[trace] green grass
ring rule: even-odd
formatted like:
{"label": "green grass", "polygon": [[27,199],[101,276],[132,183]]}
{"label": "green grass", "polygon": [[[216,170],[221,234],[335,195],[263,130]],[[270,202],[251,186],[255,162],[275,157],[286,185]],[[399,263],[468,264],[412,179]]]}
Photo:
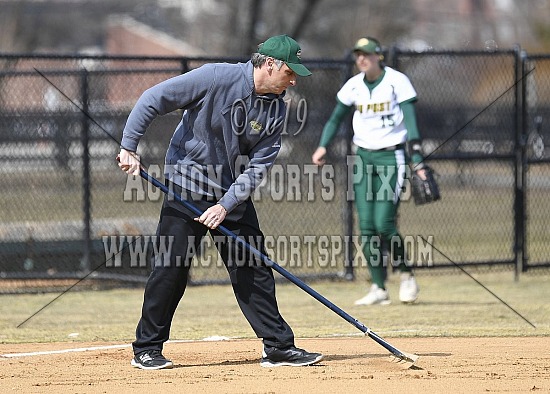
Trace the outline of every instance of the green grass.
{"label": "green grass", "polygon": [[[519,281],[514,281],[512,272],[484,274],[476,273],[471,274],[533,324],[535,329],[465,274],[431,275],[420,272],[416,274],[421,288],[419,301],[413,305],[402,305],[397,301],[398,277],[391,274],[388,288],[393,302],[390,306],[356,307],[352,302],[363,295],[367,284],[362,282],[315,282],[310,285],[330,300],[377,333],[385,337],[470,336],[550,336],[550,277],[534,273],[521,276]],[[105,291],[73,291],[66,293],[18,328],[19,324],[56,297],[58,293],[30,295],[0,295],[0,343],[13,343],[64,341],[103,341],[132,342],[135,326],[139,317],[142,299],[142,289],[117,289]],[[239,310],[229,285],[189,287],[176,314],[172,330],[172,339],[185,339],[194,340],[216,335],[243,338],[254,338],[253,333]],[[293,328],[297,337],[328,337],[336,335],[361,335],[360,331],[291,283],[284,279],[277,288],[280,308],[285,318]],[[78,333],[77,337],[68,337],[73,333]]]}
{"label": "green grass", "polygon": [[[29,221],[38,222],[53,222],[75,220],[83,220],[83,201],[81,179],[70,178],[64,182],[60,182],[49,175],[42,175],[51,181],[45,184],[45,180],[36,175],[25,183],[21,180],[16,181],[14,186],[0,193],[0,222],[8,223]],[[157,218],[162,200],[156,194],[154,199],[136,201],[134,193],[134,201],[124,201],[123,196],[125,185],[125,178],[120,178],[120,174],[116,173],[120,182],[111,181],[103,183],[97,182],[101,187],[92,188],[91,202],[92,219],[107,218],[122,218],[138,216],[149,216]],[[144,184],[144,190],[147,191],[148,184]]]}
{"label": "green grass", "polygon": [[[509,260],[513,259],[514,219],[512,189],[442,183],[442,201],[418,208],[412,201],[403,201],[399,213],[399,228],[403,235],[434,236],[435,245],[455,261],[476,261]],[[29,222],[29,226],[40,226],[39,221],[47,226],[50,222],[79,221],[83,218],[81,188],[78,175],[47,174],[42,173],[27,177],[11,177],[7,179],[11,186],[0,197],[0,223]],[[256,203],[264,232],[271,236],[286,235],[344,235],[344,230],[345,191],[339,189],[333,201],[322,201],[318,190],[315,201],[306,201],[306,194],[302,194],[302,201],[272,201],[266,196]],[[92,220],[107,219],[124,219],[138,216],[157,221],[161,200],[125,202],[122,197],[126,180],[124,174],[115,172],[97,172],[94,178],[94,188],[92,196]],[[545,236],[550,222],[550,209],[546,208],[546,191],[533,188],[530,192],[532,203],[527,222],[529,255],[539,261],[544,261],[549,251]],[[436,254],[436,263],[449,263],[445,258]],[[483,169],[484,173],[490,173],[501,168],[496,166]],[[356,212],[352,207],[355,218],[355,229],[354,234],[358,234]],[[28,198],[21,198],[22,192],[30,192]],[[508,172],[503,170],[501,176],[509,176]],[[16,236],[26,237],[27,233]],[[452,169],[444,168],[447,173]]]}

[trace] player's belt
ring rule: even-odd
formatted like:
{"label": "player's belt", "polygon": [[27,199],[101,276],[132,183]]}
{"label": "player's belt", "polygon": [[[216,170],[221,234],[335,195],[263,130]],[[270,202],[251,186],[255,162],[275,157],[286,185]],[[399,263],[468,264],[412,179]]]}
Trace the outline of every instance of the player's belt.
{"label": "player's belt", "polygon": [[383,148],[377,149],[372,149],[360,148],[367,151],[372,152],[389,151],[393,151],[400,150],[405,148],[405,144],[403,143],[404,144],[400,144]]}

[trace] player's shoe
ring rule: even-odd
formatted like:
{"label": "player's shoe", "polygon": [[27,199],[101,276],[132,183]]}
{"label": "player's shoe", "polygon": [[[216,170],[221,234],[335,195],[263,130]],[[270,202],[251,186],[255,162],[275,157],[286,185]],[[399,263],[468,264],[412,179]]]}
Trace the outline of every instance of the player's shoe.
{"label": "player's shoe", "polygon": [[383,305],[387,305],[391,303],[387,290],[382,289],[375,284],[372,284],[369,291],[367,295],[355,301],[353,305],[373,305],[378,304]]}
{"label": "player's shoe", "polygon": [[264,349],[262,353],[262,358],[260,362],[260,366],[268,368],[282,366],[306,366],[314,364],[322,360],[324,356],[319,353],[308,352],[302,349],[297,348],[293,346],[284,349],[264,346]]}
{"label": "player's shoe", "polygon": [[131,365],[137,368],[149,370],[164,369],[168,369],[173,367],[173,363],[162,355],[161,351],[157,350],[149,350],[140,353],[136,355],[131,361]]}
{"label": "player's shoe", "polygon": [[399,293],[399,298],[401,302],[406,303],[412,303],[417,300],[419,291],[419,287],[414,276],[409,272],[405,272],[400,274],[401,281]]}

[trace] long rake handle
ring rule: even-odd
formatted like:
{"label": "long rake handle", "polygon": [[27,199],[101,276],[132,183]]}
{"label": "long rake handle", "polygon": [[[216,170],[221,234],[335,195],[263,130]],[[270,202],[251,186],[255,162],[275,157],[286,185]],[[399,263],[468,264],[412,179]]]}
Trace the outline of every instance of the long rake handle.
{"label": "long rake handle", "polygon": [[[347,313],[311,288],[298,278],[284,269],[259,251],[238,237],[232,232],[223,226],[219,225],[218,229],[224,234],[232,238],[237,242],[260,257],[265,263],[287,279],[302,289],[323,304],[370,337],[397,357],[414,363],[413,355],[409,355],[402,352],[392,346],[364,325]],[[163,184],[159,181],[140,168],[140,176],[163,191],[164,193],[173,197],[179,202],[195,213],[200,216],[202,212],[192,205],[171,191]],[[41,72],[38,69],[34,68],[37,73],[41,76],[63,96],[75,106],[88,118],[120,146],[120,142],[100,124],[85,110],[81,107],[54,84]]]}
{"label": "long rake handle", "polygon": [[[297,277],[285,269],[231,231],[221,225],[216,228],[226,236],[230,237],[238,243],[259,257],[270,267],[303,290],[331,310],[360,330],[398,358],[411,361],[410,356],[400,351],[391,345],[363,324],[313,289]],[[165,185],[142,169],[140,169],[140,176],[183,205],[197,215],[199,216],[203,213],[188,201],[184,200]]]}

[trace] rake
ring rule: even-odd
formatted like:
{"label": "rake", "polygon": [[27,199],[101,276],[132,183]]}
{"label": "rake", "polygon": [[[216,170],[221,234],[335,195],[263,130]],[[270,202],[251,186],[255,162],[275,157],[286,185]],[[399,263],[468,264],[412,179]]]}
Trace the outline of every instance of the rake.
{"label": "rake", "polygon": [[[282,267],[263,253],[239,237],[233,232],[222,225],[215,228],[225,235],[231,238],[238,244],[245,248],[257,256],[267,265],[338,315],[361,331],[367,336],[372,339],[391,353],[390,360],[399,364],[406,368],[411,368],[418,359],[419,355],[404,352],[397,349],[362,323],[337,306],[325,297],[313,289],[300,279]],[[202,212],[192,204],[182,198],[171,190],[165,185],[142,169],[140,169],[140,176],[180,203],[196,215],[200,216]]]}

